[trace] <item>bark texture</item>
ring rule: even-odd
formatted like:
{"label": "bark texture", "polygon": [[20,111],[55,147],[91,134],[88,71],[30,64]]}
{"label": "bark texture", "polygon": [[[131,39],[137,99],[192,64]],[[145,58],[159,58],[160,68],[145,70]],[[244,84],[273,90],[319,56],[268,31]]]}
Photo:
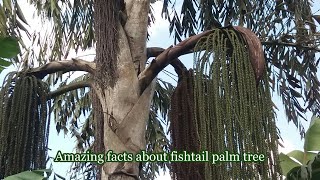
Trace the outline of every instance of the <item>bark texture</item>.
{"label": "bark texture", "polygon": [[[140,71],[144,69],[144,65],[146,58],[146,47],[148,15],[150,0],[126,0],[124,4],[122,0],[111,0],[107,1],[97,0],[95,3],[95,31],[97,40],[96,51],[97,74],[93,88],[101,104],[101,112],[103,118],[96,124],[103,125],[103,141],[105,152],[111,150],[115,153],[121,153],[125,152],[135,154],[145,148],[145,130],[154,89],[153,82],[144,91],[140,91],[139,81],[137,76]],[[101,170],[101,179],[138,179],[139,175],[138,163],[130,162],[109,162],[104,164]]]}

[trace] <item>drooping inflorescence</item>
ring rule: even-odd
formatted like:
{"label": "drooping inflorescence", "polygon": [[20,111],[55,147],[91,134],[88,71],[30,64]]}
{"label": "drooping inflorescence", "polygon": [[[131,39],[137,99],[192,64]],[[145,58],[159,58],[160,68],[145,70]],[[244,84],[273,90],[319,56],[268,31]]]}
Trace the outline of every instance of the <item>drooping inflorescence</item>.
{"label": "drooping inflorescence", "polygon": [[0,178],[26,170],[44,168],[46,164],[48,138],[49,126],[49,120],[47,119],[49,113],[47,100],[49,89],[48,85],[30,74],[30,76],[23,72],[11,72],[6,77],[0,92]]}
{"label": "drooping inflorescence", "polygon": [[[183,70],[179,76],[179,80],[178,84],[173,93],[171,99],[171,108],[169,112],[169,116],[171,124],[170,127],[171,141],[172,139],[171,149],[179,152],[183,151],[194,152],[200,152],[200,140],[199,138],[197,121],[195,121],[194,101],[193,90],[194,83],[193,76],[193,70]],[[204,179],[203,172],[204,168],[204,164],[200,162],[188,162],[182,163],[171,163],[172,176],[173,179]]]}
{"label": "drooping inflorescence", "polygon": [[[272,107],[272,103],[266,71],[264,71],[262,77],[257,80],[254,64],[251,60],[249,54],[253,48],[249,46],[244,37],[234,29],[230,28],[214,29],[211,34],[199,40],[194,50],[194,77],[189,85],[193,86],[192,90],[186,87],[185,82],[186,77],[179,78],[178,85],[172,97],[170,118],[171,122],[172,149],[185,150],[189,152],[198,151],[206,151],[217,154],[227,151],[233,154],[240,154],[239,162],[222,162],[218,164],[204,163],[203,167],[198,169],[203,179],[278,179],[279,166],[277,155],[277,135],[274,115]],[[174,179],[193,179],[184,176],[183,174],[189,174],[187,163],[173,163],[173,175]],[[244,162],[241,158],[244,153],[264,154],[266,158],[261,162]],[[189,95],[193,95],[193,99],[191,104]]]}

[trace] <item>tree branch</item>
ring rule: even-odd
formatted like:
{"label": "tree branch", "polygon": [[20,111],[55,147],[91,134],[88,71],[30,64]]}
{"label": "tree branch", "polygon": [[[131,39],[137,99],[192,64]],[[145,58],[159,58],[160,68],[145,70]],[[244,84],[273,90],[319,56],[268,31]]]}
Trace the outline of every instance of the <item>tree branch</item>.
{"label": "tree branch", "polygon": [[96,66],[97,65],[93,62],[89,62],[84,60],[78,59],[71,59],[73,60],[54,61],[46,64],[37,68],[32,69],[26,74],[35,76],[38,78],[43,79],[46,75],[60,71],[62,71],[65,73],[71,71],[84,71],[94,74]]}
{"label": "tree branch", "polygon": [[[182,72],[187,69],[181,61],[177,58],[171,61],[173,62],[169,63],[174,67],[175,71],[178,75],[181,75]],[[151,48],[147,48],[147,58],[153,57],[157,57],[159,55],[164,51],[165,51],[165,49],[160,47],[149,47]],[[194,50],[189,50],[189,51],[185,53],[186,54],[194,52],[192,51]],[[183,55],[184,55],[184,54],[180,54]]]}
{"label": "tree branch", "polygon": [[173,66],[175,71],[178,75],[179,76],[181,76],[183,71],[187,70],[187,69],[181,61],[177,58],[171,61],[173,62],[169,63]]}
{"label": "tree branch", "polygon": [[87,87],[91,87],[92,85],[91,81],[88,80],[90,79],[87,79],[82,81],[71,83],[60,88],[56,90],[49,93],[48,99],[51,99],[56,97],[67,92],[77,89]]}
{"label": "tree branch", "polygon": [[[179,57],[180,55],[189,53],[191,49],[195,46],[199,39],[211,33],[213,31],[211,30],[207,31],[205,31],[197,35],[192,36],[186,39],[175,46],[172,46],[168,48],[159,54],[150,64],[144,71],[140,73],[138,77],[140,86],[140,92],[142,93],[145,89],[157,75],[161,70],[162,70],[175,59]],[[156,49],[158,50],[154,52],[153,53],[158,52],[158,54],[160,49]],[[149,53],[152,53],[150,50],[149,48]]]}
{"label": "tree branch", "polygon": [[[147,59],[149,59],[151,57],[156,57],[162,53],[165,49],[160,47],[150,47],[148,48],[147,49]],[[188,53],[193,53],[193,49],[189,49],[191,50],[186,51],[182,54],[180,55],[190,54]]]}

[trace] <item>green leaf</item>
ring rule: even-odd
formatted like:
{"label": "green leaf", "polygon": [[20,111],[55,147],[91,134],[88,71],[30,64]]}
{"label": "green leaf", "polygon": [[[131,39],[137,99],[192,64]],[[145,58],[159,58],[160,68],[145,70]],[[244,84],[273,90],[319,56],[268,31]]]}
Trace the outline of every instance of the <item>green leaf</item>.
{"label": "green leaf", "polygon": [[[304,152],[303,152],[299,150],[294,150],[290,152],[286,155],[293,158],[300,162],[302,165],[304,161]],[[314,159],[317,154],[312,152],[306,152],[306,157],[305,162],[309,161],[310,160]]]}
{"label": "green leaf", "polygon": [[25,171],[14,175],[9,176],[3,179],[6,180],[41,180],[48,179],[43,176],[44,175],[37,174],[40,172],[29,171]]}
{"label": "green leaf", "polygon": [[312,169],[312,180],[316,180],[320,179],[320,153],[318,153],[318,154],[314,159],[313,161],[310,161]]}
{"label": "green leaf", "polygon": [[10,37],[6,37],[4,38],[0,38],[0,57],[5,58],[12,58],[18,54],[19,52],[19,48],[18,41],[14,38]]}
{"label": "green leaf", "polygon": [[0,73],[7,67],[11,65],[12,63],[8,61],[7,61],[4,59],[0,58]]}
{"label": "green leaf", "polygon": [[305,137],[304,150],[307,151],[320,151],[320,142],[318,137],[320,136],[320,118],[313,116],[310,123],[310,126],[306,133]]}
{"label": "green leaf", "polygon": [[302,166],[300,164],[291,159],[288,155],[281,153],[280,153],[279,157],[280,161],[280,165],[282,170],[282,174],[286,174],[292,169],[298,166]]}
{"label": "green leaf", "polygon": [[289,180],[295,180],[299,178],[297,176],[301,177],[300,176],[300,174],[298,173],[301,169],[301,167],[296,167],[292,169],[286,174],[283,175],[286,175],[286,179]]}
{"label": "green leaf", "polygon": [[39,174],[39,175],[43,175],[45,173],[48,175],[46,176],[50,176],[52,172],[52,170],[50,169],[41,169],[39,170],[33,170],[32,172]]}
{"label": "green leaf", "polygon": [[10,61],[6,61],[5,59],[0,58],[0,66],[7,67],[11,65],[12,63]]}

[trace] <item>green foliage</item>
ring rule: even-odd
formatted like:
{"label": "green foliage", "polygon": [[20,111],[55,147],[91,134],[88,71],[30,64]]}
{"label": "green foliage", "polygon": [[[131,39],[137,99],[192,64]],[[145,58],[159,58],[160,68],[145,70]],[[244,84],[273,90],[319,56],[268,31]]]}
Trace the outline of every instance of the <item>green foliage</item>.
{"label": "green foliage", "polygon": [[2,70],[11,65],[11,62],[8,61],[2,58],[12,58],[16,56],[19,52],[19,46],[17,40],[13,38],[9,37],[0,37],[0,72],[2,72]]}
{"label": "green foliage", "polygon": [[[69,91],[63,94],[53,98],[53,102],[52,111],[55,115],[54,118],[56,125],[57,132],[60,133],[60,130],[63,130],[66,135],[68,131],[67,125],[69,122],[72,127],[79,128],[78,124],[79,122],[78,121],[81,115],[86,116],[91,113],[91,100],[90,100],[88,88],[80,88],[75,90]],[[64,81],[59,85],[57,89],[61,88],[67,85],[68,84],[70,84],[87,80],[89,77],[86,75],[82,75],[78,77],[69,82],[67,82],[68,79]]]}
{"label": "green foliage", "polygon": [[51,174],[53,172],[49,169],[42,169],[44,170],[40,170],[26,171],[4,178],[4,180],[18,180],[16,179],[23,180],[44,180],[48,179],[47,176],[48,178]]}
{"label": "green foliage", "polygon": [[320,134],[319,127],[320,122],[320,118],[314,116],[311,121],[310,125],[306,133],[304,145],[304,152],[297,150],[292,151],[287,154],[280,153],[279,158],[280,156],[280,163],[282,171],[282,174],[286,176],[288,180],[299,179],[308,179],[315,180],[320,178],[320,153],[315,153],[316,151],[320,152],[320,142],[318,138]]}
{"label": "green foliage", "polygon": [[5,58],[11,58],[15,56],[19,53],[19,48],[17,40],[13,38],[9,37],[4,37],[6,38],[0,38],[0,57]]}
{"label": "green foliage", "polygon": [[[77,0],[73,1],[33,1],[33,0],[29,2],[37,8],[37,14],[41,16],[44,23],[48,20],[54,22],[51,31],[50,35],[45,37],[44,41],[41,42],[40,49],[39,60],[41,59],[48,58],[52,60],[59,60],[67,57],[71,49],[75,49],[76,53],[80,49],[85,49],[89,48],[93,46],[94,39],[93,22],[93,1],[81,1]],[[32,41],[36,43],[38,37]],[[38,63],[44,63],[42,60]]]}
{"label": "green foliage", "polygon": [[[294,161],[288,156],[282,153],[280,153],[279,157],[280,161],[280,165],[281,165],[282,172],[284,175],[288,173],[289,171],[295,167],[297,167],[301,165],[302,164],[298,164],[300,163]],[[302,152],[301,152],[302,154],[304,153]]]}
{"label": "green foliage", "polygon": [[303,179],[306,180],[318,180],[320,177],[320,153],[316,154],[315,153],[311,156],[313,156],[306,164],[302,165],[295,163],[292,160],[289,156],[283,154],[280,156],[282,156],[281,160],[285,163],[282,164],[285,164],[281,166],[283,169],[283,174],[285,174],[287,180]]}
{"label": "green foliage", "polygon": [[309,128],[306,133],[305,137],[304,150],[307,151],[320,151],[320,142],[318,137],[320,136],[320,118],[318,118],[315,116],[313,116],[311,120]]}
{"label": "green foliage", "polygon": [[[206,29],[211,29],[215,27],[234,25],[245,26],[260,35],[262,40],[271,39],[276,39],[288,33],[297,33],[297,36],[301,36],[304,34],[300,34],[303,30],[312,31],[307,33],[315,33],[315,24],[313,19],[309,1],[301,0],[291,0],[285,1],[281,0],[277,1],[270,0],[260,1],[262,0],[228,1],[218,0],[214,1],[210,0],[188,0],[178,1],[164,0],[162,13],[166,19],[167,18],[170,23],[170,33],[173,33],[175,40],[180,40],[185,37],[195,34]],[[302,27],[303,24],[304,24],[310,27]],[[173,8],[169,5],[172,4]],[[307,34],[311,36],[313,34]]]}

